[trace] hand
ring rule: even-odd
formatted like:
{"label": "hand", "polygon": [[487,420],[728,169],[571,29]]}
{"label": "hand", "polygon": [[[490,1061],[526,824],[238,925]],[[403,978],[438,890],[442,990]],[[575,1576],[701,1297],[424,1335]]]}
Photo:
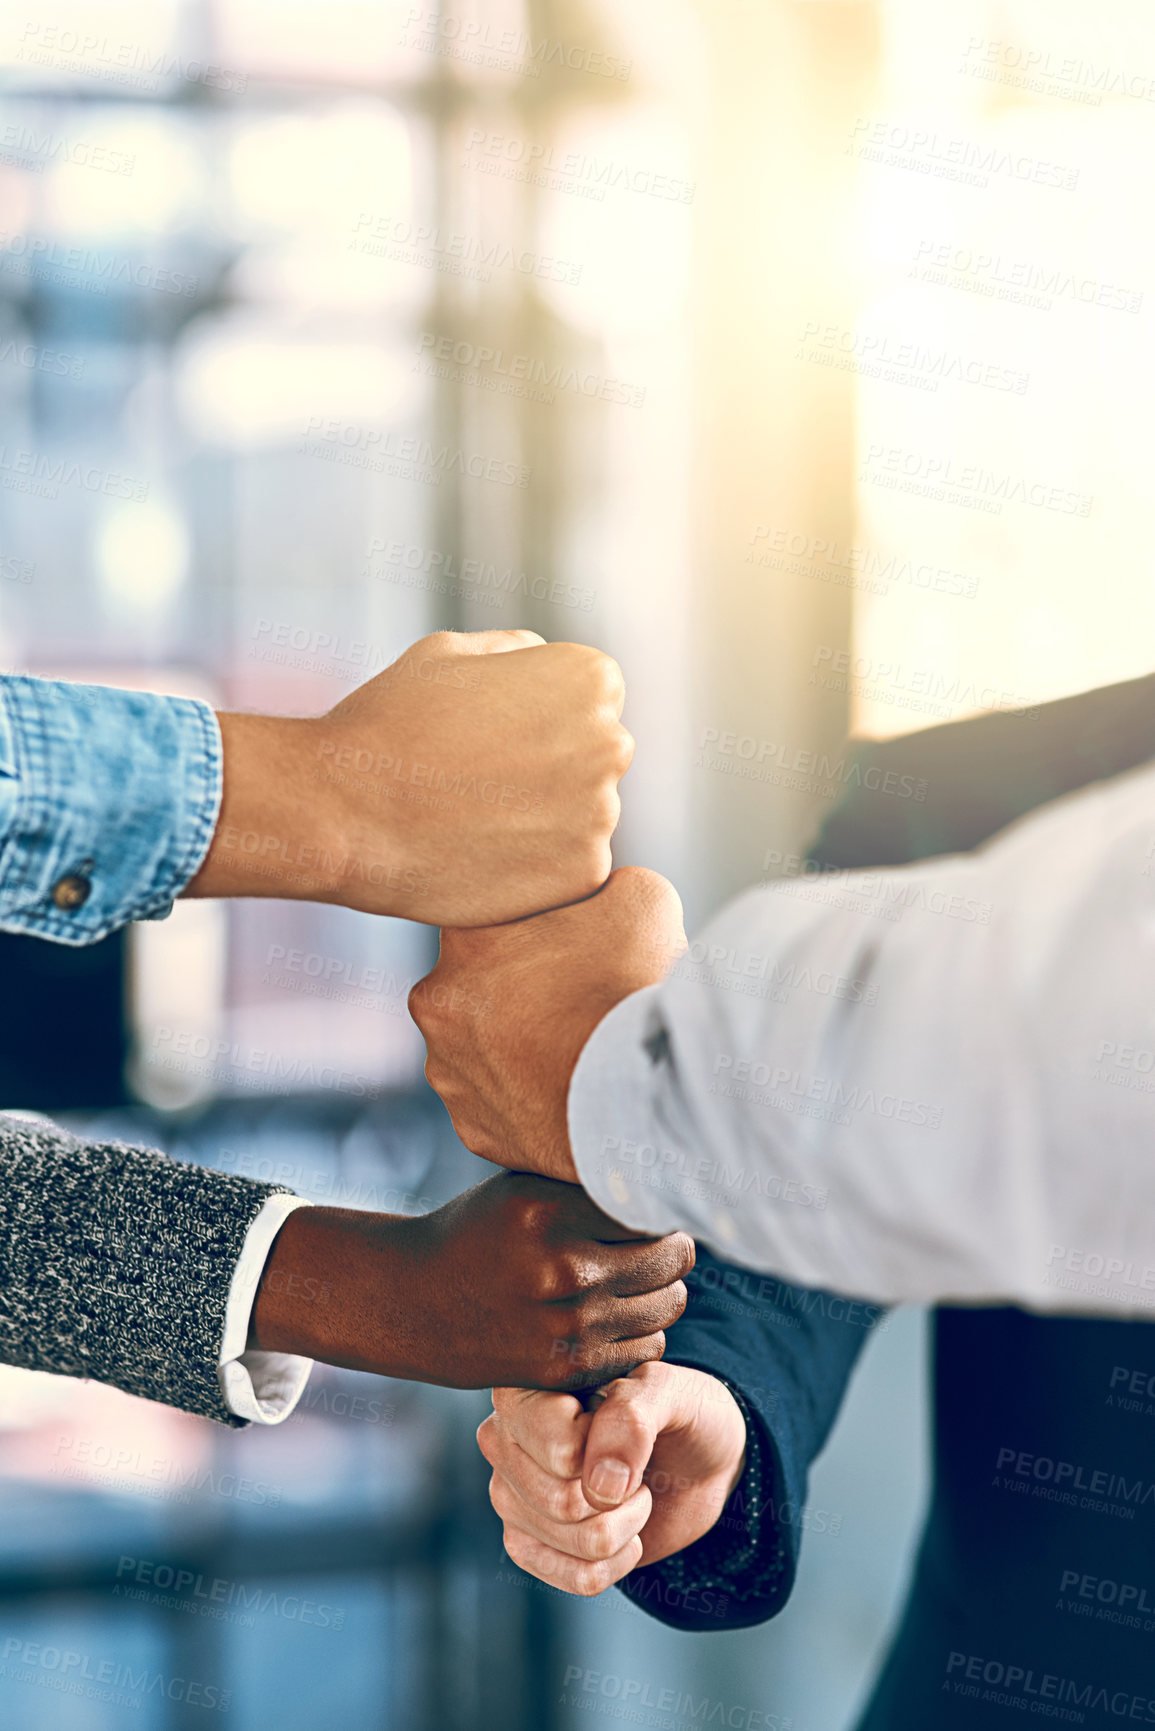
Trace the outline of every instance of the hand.
{"label": "hand", "polygon": [[[570,1080],[583,1047],[599,1021],[625,996],[662,978],[685,945],[680,902],[670,883],[652,871],[629,868],[615,870],[599,894],[577,905],[490,930],[442,932],[440,957],[435,969],[412,989],[408,1004],[427,1044],[426,1076],[447,1106],[459,1138],[474,1152],[501,1165],[577,1182],[565,1113]],[[468,1011],[481,1000],[501,1004],[501,1016],[482,1017]]]}
{"label": "hand", "polygon": [[193,896],[246,895],[319,900],[438,925],[471,926],[508,921],[591,894],[611,870],[610,839],[621,811],[616,786],[632,758],[633,742],[619,720],[625,691],[617,664],[596,650],[572,643],[547,644],[532,631],[497,631],[429,636],[318,720],[222,715],[225,799],[209,853],[186,893]]}
{"label": "hand", "polygon": [[549,1389],[587,1386],[663,1354],[664,1332],[681,1314],[687,1298],[683,1279],[695,1262],[693,1241],[681,1233],[659,1240],[641,1238],[607,1218],[580,1190],[535,1177],[498,1174],[424,1217],[400,1217],[321,1207],[300,1208],[287,1219],[274,1244],[256,1300],[250,1347],[293,1353],[356,1369],[463,1389],[509,1383]]}
{"label": "hand", "polygon": [[744,1470],[746,1434],[741,1410],[723,1382],[695,1369],[649,1362],[598,1392],[596,1411],[584,1412],[574,1396],[507,1388],[494,1389],[494,1412],[478,1429],[478,1444],[492,1467],[491,1502],[504,1523],[504,1548],[520,1567],[561,1590],[583,1596],[597,1595],[634,1569],[685,1549],[715,1525]]}

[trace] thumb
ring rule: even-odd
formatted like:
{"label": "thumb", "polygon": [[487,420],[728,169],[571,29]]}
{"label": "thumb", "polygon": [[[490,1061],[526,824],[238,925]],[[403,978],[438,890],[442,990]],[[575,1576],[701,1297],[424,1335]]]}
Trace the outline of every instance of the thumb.
{"label": "thumb", "polygon": [[593,1506],[603,1509],[619,1506],[638,1490],[657,1438],[671,1417],[669,1397],[652,1386],[622,1378],[605,1386],[587,1435],[582,1474],[583,1492]]}
{"label": "thumb", "polygon": [[506,652],[545,645],[545,640],[537,633],[524,628],[446,634],[451,638],[447,646],[451,653],[467,654],[486,654]]}

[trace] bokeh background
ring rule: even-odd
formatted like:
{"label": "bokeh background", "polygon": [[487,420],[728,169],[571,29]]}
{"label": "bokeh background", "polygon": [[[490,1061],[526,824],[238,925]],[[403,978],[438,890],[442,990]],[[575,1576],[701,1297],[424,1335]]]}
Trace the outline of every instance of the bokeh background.
{"label": "bokeh background", "polygon": [[[1151,295],[1155,282],[1155,24],[1147,0],[477,0],[8,0],[0,20],[0,667],[206,696],[220,706],[318,714],[429,629],[521,625],[603,646],[624,665],[637,744],[616,857],[661,868],[682,890],[691,925],[802,846],[843,789],[844,741],[1045,699],[1149,671],[1155,615],[1149,534]],[[197,1726],[224,1709],[239,1731],[336,1723],[414,1731],[561,1731],[613,1710],[629,1678],[733,1726],[838,1731],[854,1724],[899,1604],[925,1483],[924,1319],[904,1311],[876,1334],[813,1485],[798,1593],[773,1626],[709,1639],[665,1631],[615,1595],[582,1604],[537,1587],[505,1561],[472,1436],[487,1400],[320,1369],[286,1426],[235,1434],[99,1387],[0,1368],[0,1724],[79,1730]],[[404,996],[434,954],[428,931],[337,910],[260,902],[180,905],[172,919],[76,955],[10,938],[0,951],[0,1097],[330,1201],[403,1213],[433,1208],[481,1175],[427,1090]],[[123,1683],[121,1701],[63,1693],[54,1661],[30,1682],[9,1657],[30,1639]]]}

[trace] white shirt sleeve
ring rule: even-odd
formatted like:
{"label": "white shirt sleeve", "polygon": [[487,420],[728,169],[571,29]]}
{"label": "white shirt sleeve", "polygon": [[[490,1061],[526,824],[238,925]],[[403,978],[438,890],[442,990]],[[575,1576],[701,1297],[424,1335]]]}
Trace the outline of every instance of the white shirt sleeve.
{"label": "white shirt sleeve", "polygon": [[1032,813],[978,853],[889,871],[817,873],[760,886],[724,908],[663,983],[626,999],[597,1027],[576,1068],[569,1099],[571,1138],[581,1180],[598,1204],[627,1225],[657,1233],[682,1226],[721,1256],[789,1279],[885,1302],[1010,1301],[1038,1309],[1131,1315],[1155,1310],[1155,769],[1147,767]]}
{"label": "white shirt sleeve", "polygon": [[222,1393],[234,1415],[261,1424],[279,1424],[292,1413],[302,1395],[315,1361],[290,1354],[245,1350],[256,1293],[273,1243],[288,1216],[298,1208],[311,1205],[305,1198],[279,1193],[268,1198],[250,1225],[230,1285],[219,1363]]}

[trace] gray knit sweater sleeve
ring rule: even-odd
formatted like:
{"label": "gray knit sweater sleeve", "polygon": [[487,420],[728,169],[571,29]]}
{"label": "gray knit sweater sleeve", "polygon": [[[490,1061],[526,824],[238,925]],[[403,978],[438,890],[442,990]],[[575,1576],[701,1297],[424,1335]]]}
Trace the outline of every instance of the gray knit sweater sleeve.
{"label": "gray knit sweater sleeve", "polygon": [[0,1115],[0,1362],[91,1379],[234,1426],[241,1424],[223,1400],[217,1369],[230,1283],[247,1231],[267,1198],[285,1189],[173,1161],[162,1154],[113,1143],[87,1143],[53,1126]]}

